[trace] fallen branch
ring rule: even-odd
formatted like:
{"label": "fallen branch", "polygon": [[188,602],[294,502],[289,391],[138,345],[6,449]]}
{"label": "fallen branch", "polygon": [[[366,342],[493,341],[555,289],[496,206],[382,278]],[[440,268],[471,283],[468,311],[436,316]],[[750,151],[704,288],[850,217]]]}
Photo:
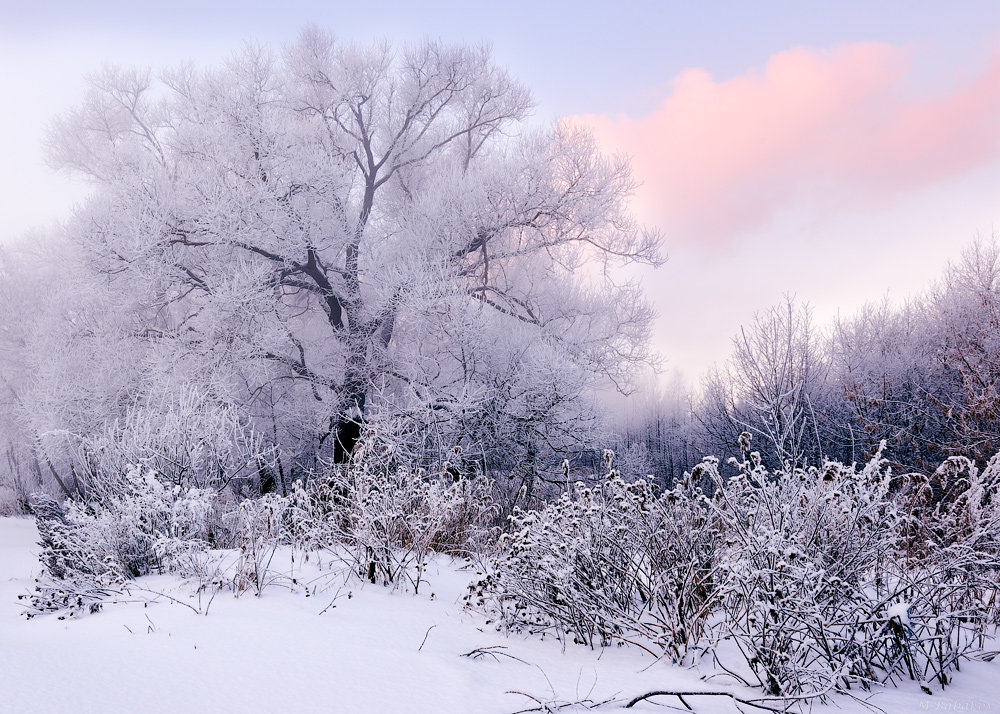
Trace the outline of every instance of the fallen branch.
{"label": "fallen branch", "polygon": [[156,602],[156,598],[162,597],[174,603],[188,608],[197,615],[203,614],[199,609],[190,604],[163,592],[150,589],[140,586],[133,582],[123,585],[123,590],[130,594],[133,590],[146,593],[155,596],[154,599],[145,601],[146,602]]}
{"label": "fallen branch", "polygon": [[537,706],[518,710],[512,714],[525,714],[528,712],[543,712],[547,714],[551,714],[562,709],[584,707],[582,708],[593,710],[615,701],[613,698],[598,702],[590,699],[584,699],[575,701],[545,700],[530,694],[521,691],[513,690],[509,690],[505,693],[518,695],[526,698],[537,704]]}
{"label": "fallen branch", "polygon": [[659,696],[676,696],[686,708],[693,711],[692,707],[685,701],[684,697],[707,696],[716,696],[727,697],[739,704],[781,714],[785,711],[760,703],[767,700],[751,700],[740,697],[730,692],[720,691],[681,691],[657,690],[635,697],[626,704],[624,708],[631,708],[643,701]]}
{"label": "fallen branch", "polygon": [[469,652],[462,654],[459,656],[477,660],[485,657],[489,657],[496,661],[502,656],[519,662],[527,665],[531,664],[520,658],[503,651],[507,649],[504,645],[495,645],[477,648]]}

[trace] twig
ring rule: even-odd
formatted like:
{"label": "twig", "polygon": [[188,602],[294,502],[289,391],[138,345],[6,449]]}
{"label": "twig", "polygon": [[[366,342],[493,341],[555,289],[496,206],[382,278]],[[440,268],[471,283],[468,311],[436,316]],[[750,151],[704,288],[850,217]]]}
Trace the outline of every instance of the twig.
{"label": "twig", "polygon": [[503,651],[507,647],[500,645],[496,645],[476,648],[469,652],[461,654],[460,656],[478,660],[486,656],[491,657],[494,661],[498,661],[501,656],[517,661],[523,664],[531,666],[529,662]]}
{"label": "twig", "polygon": [[418,652],[421,651],[428,638],[430,631],[438,626],[436,625],[432,625],[428,628],[420,645],[418,648]]}
{"label": "twig", "polygon": [[655,690],[636,697],[629,701],[624,708],[631,708],[643,701],[658,696],[675,696],[690,710],[692,709],[683,698],[686,696],[690,697],[699,696],[719,696],[728,697],[737,703],[756,708],[781,714],[784,710],[779,709],[759,703],[763,700],[751,700],[742,698],[730,692],[718,691],[681,691]]}
{"label": "twig", "polygon": [[[223,588],[221,578],[219,583],[214,589],[214,591],[209,599],[207,604],[204,609],[204,615],[207,616],[215,598],[218,594]],[[199,605],[200,608],[200,602]]]}
{"label": "twig", "polygon": [[321,610],[318,614],[321,615],[331,609],[336,607],[335,602],[339,599],[341,595],[342,587],[337,589],[337,591],[333,598],[328,605]]}
{"label": "twig", "polygon": [[505,694],[512,694],[522,696],[536,703],[539,706],[518,710],[512,714],[524,714],[537,711],[550,714],[559,710],[571,707],[583,707],[587,709],[593,710],[614,702],[614,698],[610,698],[599,702],[589,699],[584,699],[576,701],[561,701],[555,700],[545,701],[533,695],[517,690],[508,690]]}
{"label": "twig", "polygon": [[[130,591],[133,589],[151,594],[159,597],[163,597],[177,604],[185,606],[197,615],[202,614],[199,610],[190,604],[178,599],[164,593],[152,590],[131,583],[125,586],[126,591]],[[155,599],[151,601],[155,603]]]}

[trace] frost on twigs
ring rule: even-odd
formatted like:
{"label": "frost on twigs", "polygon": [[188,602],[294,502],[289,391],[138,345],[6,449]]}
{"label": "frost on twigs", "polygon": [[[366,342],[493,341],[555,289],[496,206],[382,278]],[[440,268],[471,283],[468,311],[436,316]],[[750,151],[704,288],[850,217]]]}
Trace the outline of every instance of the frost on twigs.
{"label": "frost on twigs", "polygon": [[[485,609],[501,626],[533,632],[551,632],[561,638],[593,647],[630,643],[680,661],[700,638],[712,609],[714,568],[713,554],[720,544],[715,516],[703,505],[704,495],[691,478],[660,495],[647,481],[626,482],[613,469],[603,483],[590,489],[578,483],[573,490],[539,511],[516,511],[511,517],[510,531],[501,537],[499,554],[481,580],[471,585],[467,601]],[[610,452],[605,452],[605,463],[611,466]]]}
{"label": "frost on twigs", "polygon": [[429,558],[435,552],[465,555],[480,546],[493,508],[489,482],[484,478],[456,477],[446,459],[436,474],[397,463],[390,444],[370,432],[359,444],[349,466],[334,466],[326,479],[303,487],[297,486],[291,497],[294,537],[301,539],[304,545],[339,545],[358,575],[369,582],[395,586],[409,585],[417,592],[424,579]]}
{"label": "frost on twigs", "polygon": [[[229,584],[235,592],[261,594],[274,583],[295,578],[272,567],[275,552],[283,546],[304,560],[314,553],[344,565],[341,571],[368,583],[420,591],[433,553],[478,556],[484,568],[466,598],[498,629],[552,635],[564,642],[596,647],[631,646],[677,663],[712,662],[737,680],[763,690],[763,701],[802,702],[908,682],[927,691],[948,685],[963,660],[990,656],[984,650],[1000,619],[995,595],[1000,563],[1000,459],[995,458],[981,471],[970,460],[951,457],[931,474],[894,474],[879,452],[864,466],[827,462],[816,468],[770,471],[745,439],[727,479],[717,458],[708,457],[669,489],[661,491],[645,480],[629,482],[616,470],[610,452],[605,456],[606,477],[593,486],[576,483],[538,510],[514,510],[502,535],[487,527],[496,510],[487,478],[464,476],[458,450],[449,451],[435,468],[423,470],[398,457],[392,439],[369,427],[348,464],[333,464],[324,476],[295,484],[287,496],[272,493],[220,510],[220,493],[167,484],[154,472],[136,466],[101,481],[115,488],[92,489],[90,500],[34,499],[44,573],[30,602],[29,615],[59,610],[74,613],[93,611],[131,579],[158,572],[196,573],[210,547],[232,547],[237,563]],[[498,657],[496,649],[479,651],[478,656]]]}
{"label": "frost on twigs", "polygon": [[769,697],[803,700],[910,680],[926,690],[947,685],[962,661],[980,655],[998,620],[994,586],[1000,566],[1000,469],[996,458],[981,474],[969,460],[951,458],[931,476],[894,476],[879,453],[862,468],[829,462],[818,468],[768,471],[743,438],[735,475],[724,479],[717,459],[707,458],[672,489],[659,493],[643,481],[627,483],[613,470],[598,488],[578,487],[540,510],[514,513],[497,555],[466,598],[503,628],[546,634],[591,646],[631,644],[679,662],[704,653],[741,682],[761,687]]}
{"label": "frost on twigs", "polygon": [[33,497],[32,506],[40,537],[40,559],[43,569],[29,602],[28,615],[65,609],[71,614],[99,609],[101,601],[128,580],[154,572],[183,571],[192,553],[206,550],[212,537],[215,505],[215,491],[164,484],[154,472],[134,466],[117,475],[115,486],[86,501],[68,499],[61,505],[46,495]]}
{"label": "frost on twigs", "polygon": [[[134,465],[118,475],[102,472],[87,500],[68,499],[62,504],[42,495],[32,502],[42,546],[40,557],[44,570],[30,599],[28,615],[63,610],[73,613],[98,609],[102,601],[129,581],[151,573],[174,572],[241,593],[260,595],[274,582],[294,582],[294,576],[272,567],[278,548],[290,546],[293,558],[321,552],[325,559],[343,562],[356,576],[370,582],[418,591],[426,579],[426,568],[434,552],[465,556],[483,548],[494,508],[486,478],[466,478],[453,467],[458,452],[431,473],[398,463],[389,445],[372,432],[360,441],[350,465],[333,465],[325,477],[294,483],[287,497],[274,493],[233,503],[225,492],[167,484],[157,473]],[[214,572],[210,548],[230,548],[236,557],[233,572]]]}

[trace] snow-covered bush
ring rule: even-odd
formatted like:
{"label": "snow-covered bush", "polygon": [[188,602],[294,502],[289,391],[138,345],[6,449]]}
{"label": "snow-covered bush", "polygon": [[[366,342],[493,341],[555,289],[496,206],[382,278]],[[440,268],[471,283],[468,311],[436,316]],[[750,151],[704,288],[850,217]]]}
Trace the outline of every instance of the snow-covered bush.
{"label": "snow-covered bush", "polygon": [[418,592],[429,559],[434,552],[466,556],[487,547],[488,527],[494,509],[489,482],[484,478],[466,478],[452,466],[461,454],[454,448],[433,474],[398,463],[389,441],[370,431],[358,443],[349,465],[333,464],[327,476],[293,484],[287,497],[273,494],[243,501],[230,517],[240,557],[236,588],[260,591],[276,577],[270,570],[271,560],[278,545],[289,545],[305,554],[322,550],[348,563],[357,576],[376,584],[409,585]]}
{"label": "snow-covered bush", "polygon": [[[992,595],[1000,561],[997,557],[1000,528],[994,505],[997,501],[996,475],[991,469],[979,475],[971,461],[950,459],[930,478],[912,474],[894,478],[880,451],[862,468],[827,462],[820,468],[766,471],[745,433],[741,438],[742,460],[732,460],[738,475],[724,481],[713,460],[704,469],[716,487],[712,505],[725,533],[726,546],[719,557],[718,600],[720,607],[708,645],[720,662],[738,653],[751,679],[775,696],[813,697],[908,678],[928,689],[930,681],[944,686],[961,660],[983,647],[983,638],[996,622]],[[937,490],[938,502],[931,508],[929,483],[948,486]]]}
{"label": "snow-covered bush", "polygon": [[[595,647],[627,642],[681,659],[700,636],[711,609],[716,552],[719,546],[719,532],[700,488],[691,476],[661,495],[647,481],[626,482],[612,469],[602,484],[589,488],[580,483],[540,511],[517,511],[512,515],[510,532],[501,537],[499,553],[482,578],[471,586],[467,601],[487,609],[504,627],[550,633]],[[611,453],[606,453],[606,464],[611,467]]]}
{"label": "snow-covered bush", "polygon": [[272,560],[286,533],[284,524],[290,501],[276,494],[268,494],[258,498],[248,499],[241,502],[235,512],[229,515],[235,522],[235,544],[240,554],[235,581],[236,592],[251,589],[259,596],[274,575],[269,571]]}
{"label": "snow-covered bush", "polygon": [[196,387],[184,387],[155,401],[130,405],[122,419],[106,424],[102,431],[83,438],[69,438],[71,455],[81,473],[83,490],[107,490],[117,488],[117,475],[138,464],[156,472],[162,481],[184,487],[221,489],[232,484],[240,484],[256,477],[261,466],[268,466],[274,457],[235,406],[218,403]]}
{"label": "snow-covered bush", "polygon": [[304,543],[343,546],[360,575],[373,583],[394,584],[408,582],[418,591],[429,558],[433,552],[465,554],[481,540],[492,508],[489,485],[485,478],[468,478],[454,474],[446,459],[436,475],[397,464],[390,446],[369,435],[360,442],[349,465],[334,467],[326,479],[305,489],[297,488],[290,497],[293,507],[290,520],[291,532]]}
{"label": "snow-covered bush", "polygon": [[30,612],[97,607],[100,599],[111,589],[126,581],[148,573],[182,569],[192,550],[203,550],[220,539],[215,491],[164,484],[155,472],[133,465],[113,479],[106,474],[99,489],[92,490],[89,501],[67,499],[62,505],[47,496],[37,496],[32,504],[40,536],[40,558],[44,572],[32,597]]}
{"label": "snow-covered bush", "polygon": [[858,679],[868,683],[877,677],[870,667],[873,648],[884,635],[879,601],[892,577],[884,571],[886,555],[893,552],[899,521],[889,498],[890,476],[878,457],[859,470],[829,462],[820,469],[767,472],[756,452],[749,452],[749,434],[742,437],[743,455],[736,476],[724,482],[714,460],[704,463],[705,474],[717,486],[712,508],[725,531],[726,547],[721,555],[718,588],[720,617],[715,620],[711,642],[716,657],[723,661],[734,643],[753,679],[773,696],[818,695]]}
{"label": "snow-covered bush", "polygon": [[455,449],[433,475],[396,463],[389,443],[372,434],[361,440],[349,465],[334,465],[325,478],[295,483],[287,497],[274,493],[231,503],[232,492],[224,489],[199,489],[168,483],[158,473],[136,465],[119,472],[99,470],[87,477],[86,499],[67,499],[64,505],[42,495],[35,499],[34,510],[42,538],[41,558],[45,571],[28,610],[33,613],[98,604],[111,591],[128,580],[153,572],[174,571],[204,580],[212,548],[233,548],[238,551],[235,571],[224,579],[237,593],[250,590],[258,595],[281,575],[270,567],[277,548],[287,545],[305,552],[324,550],[346,561],[358,575],[374,583],[408,585],[418,591],[429,559],[434,552],[466,555],[483,547],[493,509],[489,482],[484,478],[466,478],[452,466],[461,456]]}
{"label": "snow-covered bush", "polygon": [[504,627],[554,634],[593,646],[630,643],[677,660],[700,651],[708,653],[728,672],[779,697],[813,698],[907,679],[944,686],[962,660],[980,652],[997,623],[996,584],[1000,564],[1000,457],[980,474],[969,460],[949,459],[933,476],[894,476],[879,453],[861,468],[827,461],[821,468],[767,470],[745,434],[740,436],[742,458],[729,460],[736,475],[725,479],[715,458],[707,458],[671,490],[659,494],[643,480],[628,484],[613,470],[599,488],[576,487],[539,511],[516,512],[484,576],[470,588],[468,601],[484,609]]}
{"label": "snow-covered bush", "polygon": [[981,472],[970,459],[950,457],[931,475],[907,474],[896,500],[902,515],[903,529],[897,556],[897,586],[901,598],[908,606],[905,618],[909,635],[899,648],[902,661],[917,677],[944,685],[950,680],[949,673],[966,656],[982,649],[984,634],[995,629],[1000,614],[996,600],[996,585],[1000,570],[1000,455],[996,455]]}

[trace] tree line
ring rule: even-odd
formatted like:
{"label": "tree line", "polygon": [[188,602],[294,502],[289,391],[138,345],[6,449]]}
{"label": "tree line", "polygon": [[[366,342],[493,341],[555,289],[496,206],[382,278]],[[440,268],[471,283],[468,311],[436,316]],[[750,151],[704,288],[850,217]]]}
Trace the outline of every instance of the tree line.
{"label": "tree line", "polygon": [[789,296],[782,303],[755,315],[733,338],[731,354],[724,363],[711,369],[696,390],[675,381],[627,411],[619,420],[619,450],[668,484],[677,480],[705,455],[731,455],[742,431],[750,433],[768,468],[802,467],[830,461],[865,463],[886,442],[883,456],[899,470],[928,470],[951,456],[969,457],[982,469],[1000,449],[1000,245],[993,239],[975,241],[919,296],[899,305],[884,299],[867,305],[855,314],[837,317],[829,326],[818,325],[808,305]]}

